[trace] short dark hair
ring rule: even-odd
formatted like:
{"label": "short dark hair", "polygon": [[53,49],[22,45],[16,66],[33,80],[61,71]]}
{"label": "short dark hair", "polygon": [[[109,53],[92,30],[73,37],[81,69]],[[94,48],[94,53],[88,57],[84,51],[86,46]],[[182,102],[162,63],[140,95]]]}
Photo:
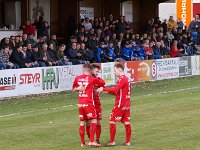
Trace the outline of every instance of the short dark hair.
{"label": "short dark hair", "polygon": [[124,66],[122,64],[118,63],[114,65],[116,66],[114,67],[122,69],[124,72]]}
{"label": "short dark hair", "polygon": [[92,64],[91,66],[91,70],[95,69],[96,68],[100,70],[100,66],[96,64]]}

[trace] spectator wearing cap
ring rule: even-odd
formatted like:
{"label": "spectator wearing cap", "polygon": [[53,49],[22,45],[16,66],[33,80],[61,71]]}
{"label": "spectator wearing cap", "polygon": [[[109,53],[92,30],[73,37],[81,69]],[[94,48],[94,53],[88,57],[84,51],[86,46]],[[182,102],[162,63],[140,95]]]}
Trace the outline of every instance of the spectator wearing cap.
{"label": "spectator wearing cap", "polygon": [[105,49],[108,47],[103,43],[105,42],[101,42],[100,45],[97,50],[96,61],[97,62],[102,63],[106,62],[105,57],[104,59],[105,53]]}
{"label": "spectator wearing cap", "polygon": [[63,65],[72,65],[72,62],[69,61],[69,57],[68,59],[67,57],[64,53],[65,49],[66,49],[66,45],[65,44],[61,44],[58,48],[58,50],[56,52],[56,57],[58,61],[58,65],[62,66]]}
{"label": "spectator wearing cap", "polygon": [[105,51],[105,55],[104,53],[105,56],[104,57],[107,62],[114,62],[116,58],[116,55],[114,50],[114,46],[112,42],[111,41]]}
{"label": "spectator wearing cap", "polygon": [[14,69],[18,68],[18,65],[14,65],[12,62],[11,63],[9,59],[10,55],[10,51],[9,46],[5,46],[5,47],[1,49],[0,54],[0,69]]}
{"label": "spectator wearing cap", "polygon": [[16,49],[17,50],[13,51],[10,57],[10,61],[15,65],[19,65],[19,68],[27,68],[31,67],[31,64],[27,63],[26,62],[24,56],[24,54],[22,52],[22,46],[20,45],[16,45],[15,49],[16,47]]}
{"label": "spectator wearing cap", "polygon": [[130,44],[127,40],[125,44],[125,45],[122,50],[122,58],[126,61],[131,61],[131,57],[132,51],[130,45]]}
{"label": "spectator wearing cap", "polygon": [[39,50],[37,45],[36,44],[33,48],[32,55],[32,62],[37,62],[39,65],[39,67],[46,67],[46,65],[42,58],[41,58]]}
{"label": "spectator wearing cap", "polygon": [[27,36],[28,33],[32,33],[34,37],[35,35],[35,29],[33,25],[32,25],[30,20],[27,20],[26,23],[27,24],[22,26],[23,34],[26,34]]}

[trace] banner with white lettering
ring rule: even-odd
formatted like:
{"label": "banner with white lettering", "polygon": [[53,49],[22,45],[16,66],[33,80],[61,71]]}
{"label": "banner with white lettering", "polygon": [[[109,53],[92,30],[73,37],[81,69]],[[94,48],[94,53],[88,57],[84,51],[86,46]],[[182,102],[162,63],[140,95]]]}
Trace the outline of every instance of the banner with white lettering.
{"label": "banner with white lettering", "polygon": [[169,58],[167,59],[161,59],[157,60],[157,79],[160,80],[165,79],[178,78],[179,76],[179,58]]}
{"label": "banner with white lettering", "polygon": [[19,96],[18,95],[18,78],[17,80],[18,72],[19,70],[14,69],[12,70],[0,70],[0,98],[7,97]]}
{"label": "banner with white lettering", "polygon": [[188,76],[192,75],[192,70],[191,61],[191,57],[183,56],[185,57],[180,57],[179,60],[179,76],[181,77]]}
{"label": "banner with white lettering", "polygon": [[106,86],[114,85],[115,84],[115,80],[114,67],[115,63],[113,62],[109,62],[111,63],[102,63],[102,67],[101,65],[102,69],[102,78],[105,80]]}

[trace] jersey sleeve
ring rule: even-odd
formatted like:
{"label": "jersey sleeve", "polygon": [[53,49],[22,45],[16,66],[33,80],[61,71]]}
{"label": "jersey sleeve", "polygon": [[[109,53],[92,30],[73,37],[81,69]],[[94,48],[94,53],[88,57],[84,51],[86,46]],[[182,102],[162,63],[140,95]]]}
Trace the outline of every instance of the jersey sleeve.
{"label": "jersey sleeve", "polygon": [[78,88],[78,84],[77,79],[76,77],[75,80],[74,80],[72,89],[76,88],[77,86]]}
{"label": "jersey sleeve", "polygon": [[123,78],[121,79],[120,79],[118,83],[115,87],[107,88],[103,88],[103,91],[109,92],[110,94],[114,94],[115,92],[115,94],[120,91],[120,89],[124,86],[125,82],[124,78]]}

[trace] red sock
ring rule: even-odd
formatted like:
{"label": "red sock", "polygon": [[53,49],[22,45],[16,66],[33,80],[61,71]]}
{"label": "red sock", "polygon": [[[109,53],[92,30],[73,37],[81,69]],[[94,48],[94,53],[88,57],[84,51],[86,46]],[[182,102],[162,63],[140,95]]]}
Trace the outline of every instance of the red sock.
{"label": "red sock", "polygon": [[88,136],[89,140],[90,138],[90,125],[86,125],[86,132]]}
{"label": "red sock", "polygon": [[85,132],[84,126],[80,126],[79,129],[79,131],[81,142],[82,143],[84,144],[85,142],[84,136]]}
{"label": "red sock", "polygon": [[126,143],[130,142],[131,136],[131,131],[132,133],[131,129],[131,125],[129,124],[127,125],[125,125],[126,133]]}
{"label": "red sock", "polygon": [[90,142],[94,142],[94,136],[96,132],[97,124],[95,123],[91,123],[90,126]]}
{"label": "red sock", "polygon": [[110,142],[114,142],[115,140],[116,128],[116,124],[112,124],[111,122],[110,127]]}
{"label": "red sock", "polygon": [[99,124],[97,124],[96,135],[96,141],[100,139],[101,129],[101,125]]}

